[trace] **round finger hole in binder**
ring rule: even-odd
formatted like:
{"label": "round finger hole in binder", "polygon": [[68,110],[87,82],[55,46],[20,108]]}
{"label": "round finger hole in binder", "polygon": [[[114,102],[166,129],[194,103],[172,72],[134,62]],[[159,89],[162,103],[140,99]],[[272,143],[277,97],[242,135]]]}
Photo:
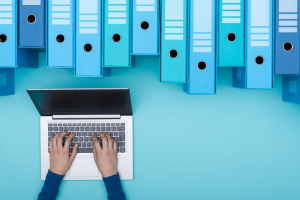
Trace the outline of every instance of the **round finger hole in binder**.
{"label": "round finger hole in binder", "polygon": [[92,50],[92,45],[88,43],[84,45],[84,51],[87,52],[91,52]]}
{"label": "round finger hole in binder", "polygon": [[7,36],[4,34],[0,34],[0,41],[1,43],[5,43],[7,40]]}
{"label": "round finger hole in binder", "polygon": [[62,43],[66,40],[65,39],[64,35],[60,34],[58,35],[57,35],[56,40],[58,43]]}
{"label": "round finger hole in binder", "polygon": [[228,41],[233,42],[236,40],[236,35],[233,33],[229,33],[227,37]]}
{"label": "round finger hole in binder", "polygon": [[198,63],[198,69],[203,70],[205,70],[207,66],[206,62],[202,61]]}
{"label": "round finger hole in binder", "polygon": [[178,51],[174,49],[173,49],[169,52],[169,56],[172,58],[176,58],[178,55]]}
{"label": "round finger hole in binder", "polygon": [[293,47],[292,43],[288,42],[287,42],[285,43],[284,43],[283,47],[285,51],[290,51],[294,48]]}
{"label": "round finger hole in binder", "polygon": [[120,42],[121,38],[122,37],[118,34],[114,34],[112,37],[112,40],[117,43]]}
{"label": "round finger hole in binder", "polygon": [[141,29],[143,30],[147,30],[149,27],[150,26],[148,22],[147,21],[143,21],[141,24]]}
{"label": "round finger hole in binder", "polygon": [[255,63],[258,65],[262,65],[264,62],[264,58],[261,56],[257,56],[255,59]]}
{"label": "round finger hole in binder", "polygon": [[36,16],[32,14],[31,14],[27,16],[27,22],[31,24],[32,24],[36,22]]}

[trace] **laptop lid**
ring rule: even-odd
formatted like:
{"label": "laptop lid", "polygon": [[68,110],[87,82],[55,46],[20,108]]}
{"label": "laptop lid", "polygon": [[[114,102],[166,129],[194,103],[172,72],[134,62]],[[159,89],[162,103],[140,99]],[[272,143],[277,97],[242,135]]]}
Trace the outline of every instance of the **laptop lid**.
{"label": "laptop lid", "polygon": [[43,90],[28,89],[27,91],[37,109],[41,116],[66,115],[132,115],[132,109],[129,89],[41,89]]}

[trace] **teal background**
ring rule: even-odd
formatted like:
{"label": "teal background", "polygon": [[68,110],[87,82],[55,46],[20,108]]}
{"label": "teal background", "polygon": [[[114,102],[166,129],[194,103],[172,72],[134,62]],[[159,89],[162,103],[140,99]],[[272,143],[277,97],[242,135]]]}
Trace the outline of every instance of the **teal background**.
{"label": "teal background", "polygon": [[[15,69],[16,89],[16,95],[0,97],[0,131],[1,137],[0,150],[1,154],[0,175],[0,199],[7,200],[29,200],[36,199],[44,184],[40,176],[40,146],[39,115],[25,89],[52,88],[100,88],[104,87],[123,88],[130,87],[134,116],[134,181],[121,181],[128,200],[186,200],[295,200],[300,198],[300,161],[299,156],[300,144],[299,122],[300,116],[300,105],[282,102],[282,94],[281,77],[275,77],[275,89],[271,91],[249,91],[232,88],[232,68],[218,68],[218,76],[217,95],[211,96],[190,96],[183,92],[183,84],[167,84],[159,83],[159,59],[136,59],[136,68],[118,68],[112,69],[112,76],[103,78],[75,78],[73,69],[46,69],[45,53],[40,54],[40,69]],[[86,199],[93,200],[106,199],[107,194],[102,181],[63,181],[60,188],[58,199]]]}

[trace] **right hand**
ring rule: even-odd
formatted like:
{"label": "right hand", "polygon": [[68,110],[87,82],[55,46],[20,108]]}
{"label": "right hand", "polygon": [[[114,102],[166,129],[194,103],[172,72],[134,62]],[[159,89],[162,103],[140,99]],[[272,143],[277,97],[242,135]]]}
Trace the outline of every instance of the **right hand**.
{"label": "right hand", "polygon": [[96,135],[92,136],[94,142],[93,149],[94,160],[103,178],[106,178],[117,174],[117,162],[118,164],[117,157],[117,142],[113,139],[111,138],[109,134],[105,133],[98,133],[102,140],[102,149]]}

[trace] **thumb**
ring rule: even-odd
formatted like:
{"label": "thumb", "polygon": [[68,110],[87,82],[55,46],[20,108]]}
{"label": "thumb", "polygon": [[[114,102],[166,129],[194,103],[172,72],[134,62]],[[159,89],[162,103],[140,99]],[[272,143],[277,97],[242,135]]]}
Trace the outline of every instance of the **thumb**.
{"label": "thumb", "polygon": [[72,153],[69,160],[70,165],[71,165],[77,153],[77,148],[78,144],[75,144],[74,148],[73,149]]}

